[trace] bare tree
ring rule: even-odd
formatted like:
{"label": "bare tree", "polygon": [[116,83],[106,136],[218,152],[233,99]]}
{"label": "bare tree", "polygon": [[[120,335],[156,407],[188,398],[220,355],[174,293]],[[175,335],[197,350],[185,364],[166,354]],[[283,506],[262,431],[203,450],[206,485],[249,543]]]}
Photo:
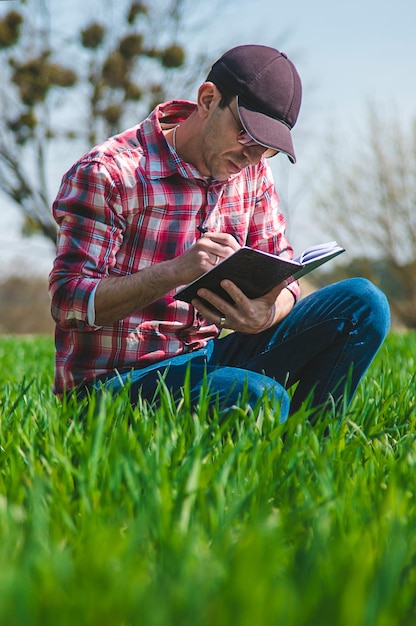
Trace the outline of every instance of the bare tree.
{"label": "bare tree", "polygon": [[166,98],[172,74],[179,73],[183,86],[193,78],[196,65],[186,64],[185,51],[179,40],[185,0],[154,1],[104,0],[97,4],[97,17],[74,32],[57,32],[52,26],[59,7],[46,0],[27,0],[15,4],[0,20],[0,78],[8,88],[2,90],[0,100],[0,190],[16,204],[25,216],[24,232],[39,232],[55,242],[56,232],[51,213],[51,199],[48,192],[49,169],[58,142],[82,142],[88,146],[118,131],[132,116],[133,106],[135,122],[139,115],[146,115],[156,102]]}
{"label": "bare tree", "polygon": [[[47,202],[46,194],[45,139],[50,131],[47,113],[48,94],[55,88],[73,86],[77,79],[75,72],[52,61],[45,30],[40,28],[35,46],[32,29],[25,35],[25,12],[11,9],[0,22],[0,42],[2,78],[3,85],[12,85],[14,89],[3,89],[2,93],[0,127],[0,187],[4,193],[21,206],[29,224],[37,225],[40,230],[49,237],[54,237],[55,233],[51,217],[44,209]],[[33,181],[28,172],[28,145],[33,158],[31,162]]]}
{"label": "bare tree", "polygon": [[339,141],[328,140],[328,153],[322,161],[325,173],[316,194],[316,200],[319,211],[318,219],[356,256],[352,265],[353,269],[372,279],[382,287],[390,298],[393,312],[402,323],[416,328],[416,118],[410,128],[404,128],[397,117],[386,119],[375,105],[370,105],[368,112],[367,134],[364,138],[354,137],[354,152],[347,158],[342,158],[343,149]]}

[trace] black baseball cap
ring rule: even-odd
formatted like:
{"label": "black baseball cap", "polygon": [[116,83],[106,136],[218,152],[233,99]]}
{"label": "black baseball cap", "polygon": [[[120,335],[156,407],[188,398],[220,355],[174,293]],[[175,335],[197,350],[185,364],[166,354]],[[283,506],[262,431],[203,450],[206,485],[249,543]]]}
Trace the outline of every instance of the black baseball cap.
{"label": "black baseball cap", "polygon": [[250,44],[235,47],[229,50],[214,63],[206,79],[214,83],[221,92],[236,94],[239,117],[246,132],[258,143],[286,154],[292,162],[297,162],[290,132],[296,122],[301,105],[302,89],[301,80],[294,65],[283,52],[267,46]]}

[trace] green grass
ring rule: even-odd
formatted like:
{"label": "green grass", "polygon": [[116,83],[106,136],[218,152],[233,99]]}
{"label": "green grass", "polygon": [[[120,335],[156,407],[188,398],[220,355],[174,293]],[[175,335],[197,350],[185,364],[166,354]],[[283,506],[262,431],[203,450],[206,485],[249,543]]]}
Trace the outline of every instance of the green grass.
{"label": "green grass", "polygon": [[108,398],[99,406],[61,405],[51,393],[53,348],[51,338],[0,338],[0,626],[110,625],[115,626],[401,626],[416,624],[416,427],[415,380],[416,334],[390,334],[339,425],[322,420],[312,428],[302,413],[280,426],[267,405],[253,415],[239,408],[222,423],[207,414],[203,397],[198,413],[192,413],[185,404],[176,409],[165,392],[159,411],[144,406],[131,410],[125,397]]}

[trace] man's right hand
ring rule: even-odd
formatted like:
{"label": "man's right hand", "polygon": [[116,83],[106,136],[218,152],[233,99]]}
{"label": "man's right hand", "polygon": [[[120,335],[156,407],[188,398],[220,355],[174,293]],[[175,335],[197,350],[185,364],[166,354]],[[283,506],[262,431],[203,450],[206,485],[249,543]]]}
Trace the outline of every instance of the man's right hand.
{"label": "man's right hand", "polygon": [[234,237],[227,233],[207,232],[200,237],[193,246],[184,253],[171,261],[176,267],[178,275],[182,277],[180,284],[186,285],[194,280],[206,272],[240,248],[240,246]]}

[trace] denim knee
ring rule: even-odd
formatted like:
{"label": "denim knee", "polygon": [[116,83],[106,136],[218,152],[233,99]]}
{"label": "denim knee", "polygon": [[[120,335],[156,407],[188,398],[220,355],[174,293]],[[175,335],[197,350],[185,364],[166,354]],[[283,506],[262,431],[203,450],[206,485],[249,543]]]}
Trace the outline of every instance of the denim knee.
{"label": "denim knee", "polygon": [[221,405],[225,408],[240,402],[242,398],[253,408],[266,396],[271,407],[275,407],[279,412],[279,421],[282,423],[286,421],[289,413],[290,405],[289,397],[285,389],[280,383],[266,375],[256,372],[239,368],[227,367],[218,367],[214,372],[210,373],[207,378],[210,389],[219,399]]}
{"label": "denim knee", "polygon": [[372,333],[377,335],[380,343],[384,340],[390,328],[390,309],[387,297],[379,288],[368,279],[360,277],[354,277],[338,283],[339,286],[344,285],[346,289],[348,298],[352,298],[356,317],[356,323],[363,326],[368,329],[371,329]]}
{"label": "denim knee", "polygon": [[288,418],[290,407],[290,402],[288,394],[284,387],[279,383],[273,379],[264,375],[253,372],[250,372],[248,379],[247,389],[251,400],[250,404],[258,402],[266,395],[268,399],[270,406],[278,407],[280,411],[280,415],[279,419],[280,423],[284,423]]}

